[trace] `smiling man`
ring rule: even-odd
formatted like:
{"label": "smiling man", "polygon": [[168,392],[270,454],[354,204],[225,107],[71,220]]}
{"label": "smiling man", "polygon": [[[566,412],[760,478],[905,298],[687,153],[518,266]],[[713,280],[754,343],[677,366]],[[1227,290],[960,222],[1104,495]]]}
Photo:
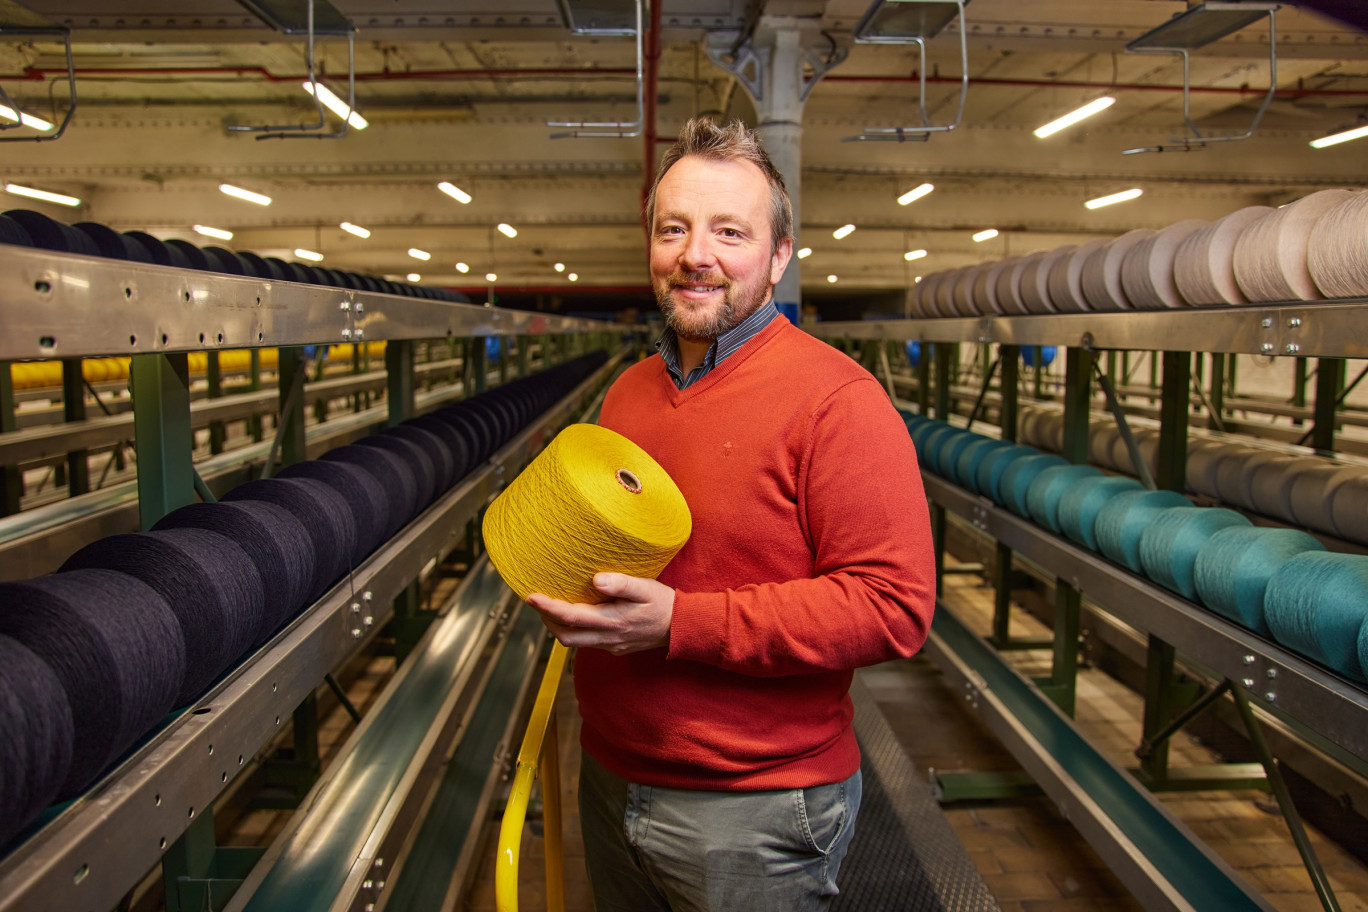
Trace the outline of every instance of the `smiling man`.
{"label": "smiling man", "polygon": [[695,119],[665,154],[647,205],[652,283],[668,325],[653,356],[627,369],[606,395],[599,420],[639,444],[670,473],[691,507],[693,536],[656,581],[602,572],[593,581],[605,602],[573,605],[535,593],[528,599],[560,642],[575,648],[576,692],[582,717],[580,807],[588,870],[598,912],[798,911],[828,908],[860,803],[861,779],[848,690],[856,668],[916,653],[928,632],[936,591],[927,508],[909,435],[879,383],[851,359],[782,319],[771,299],[793,249],[792,214],[783,182],[754,135],[738,122],[726,127]]}

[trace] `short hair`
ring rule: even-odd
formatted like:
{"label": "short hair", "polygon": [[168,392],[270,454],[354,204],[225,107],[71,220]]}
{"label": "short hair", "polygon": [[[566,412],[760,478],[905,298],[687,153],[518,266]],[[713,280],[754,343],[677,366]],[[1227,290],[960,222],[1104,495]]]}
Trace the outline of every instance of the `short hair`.
{"label": "short hair", "polygon": [[646,201],[645,214],[648,229],[653,235],[657,187],[672,166],[685,157],[694,156],[713,161],[733,161],[748,162],[758,167],[765,177],[771,192],[770,216],[773,248],[777,249],[782,242],[793,237],[792,209],[783,178],[765,151],[757,134],[737,119],[724,127],[705,117],[690,119],[680,131],[676,142],[667,149],[662,157]]}

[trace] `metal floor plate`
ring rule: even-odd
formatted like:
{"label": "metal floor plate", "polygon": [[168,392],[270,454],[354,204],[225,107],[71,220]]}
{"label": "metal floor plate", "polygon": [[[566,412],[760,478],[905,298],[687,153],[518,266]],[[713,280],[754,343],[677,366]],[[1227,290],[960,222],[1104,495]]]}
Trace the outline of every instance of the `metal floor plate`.
{"label": "metal floor plate", "polygon": [[837,880],[840,891],[832,909],[853,912],[884,912],[888,910],[914,910],[924,912],[1000,912],[1000,908],[937,803],[928,783],[922,780],[868,690],[857,677],[850,691],[855,706],[855,729],[862,753],[863,796],[853,841]]}

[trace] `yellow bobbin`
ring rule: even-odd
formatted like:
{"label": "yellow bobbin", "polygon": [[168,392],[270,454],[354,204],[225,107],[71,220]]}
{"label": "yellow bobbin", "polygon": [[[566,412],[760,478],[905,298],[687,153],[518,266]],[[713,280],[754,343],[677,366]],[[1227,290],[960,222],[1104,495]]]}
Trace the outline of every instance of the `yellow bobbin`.
{"label": "yellow bobbin", "polygon": [[483,535],[490,559],[505,581],[522,599],[537,591],[569,602],[596,603],[604,600],[591,584],[594,574],[605,570],[655,579],[685,543],[691,533],[691,516],[683,496],[668,474],[640,447],[618,433],[596,425],[576,424],[565,427],[489,506],[483,522]]}

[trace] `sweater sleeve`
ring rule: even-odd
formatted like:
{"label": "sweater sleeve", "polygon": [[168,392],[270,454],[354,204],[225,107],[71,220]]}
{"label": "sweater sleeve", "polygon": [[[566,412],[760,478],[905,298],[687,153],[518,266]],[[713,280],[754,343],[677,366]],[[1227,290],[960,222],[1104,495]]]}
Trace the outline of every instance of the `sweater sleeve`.
{"label": "sweater sleeve", "polygon": [[797,515],[813,556],[813,577],[710,592],[677,592],[667,657],[702,662],[744,675],[777,676],[852,669],[914,654],[924,644],[935,601],[934,565],[928,511],[913,447],[905,426],[876,381],[867,377],[838,387],[811,415],[798,469]]}

